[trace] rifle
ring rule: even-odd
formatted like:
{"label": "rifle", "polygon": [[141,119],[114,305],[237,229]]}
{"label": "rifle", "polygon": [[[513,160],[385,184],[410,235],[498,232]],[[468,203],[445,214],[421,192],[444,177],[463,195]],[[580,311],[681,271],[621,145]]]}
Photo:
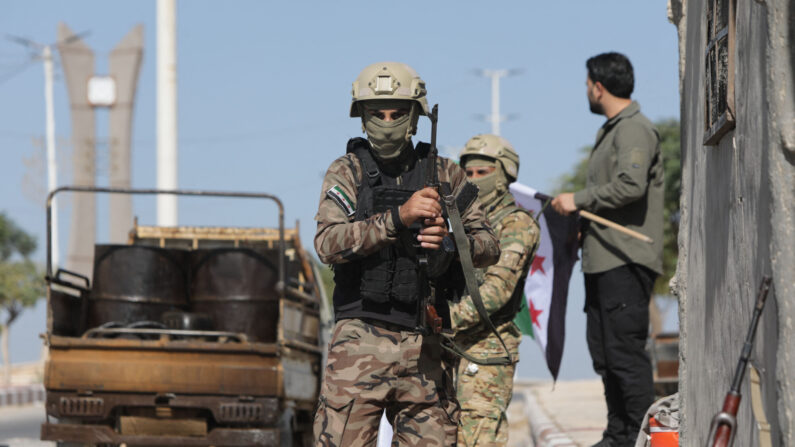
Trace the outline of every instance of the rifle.
{"label": "rifle", "polygon": [[724,447],[733,445],[736,432],[736,417],[741,399],[740,391],[745,372],[748,365],[758,324],[771,283],[771,277],[764,276],[758,293],[750,327],[747,335],[729,392],[725,396],[722,410],[713,417],[711,424],[709,434],[707,438],[707,447]]}
{"label": "rifle", "polygon": [[[437,165],[438,153],[436,142],[438,115],[438,104],[435,104],[428,116],[432,123],[430,147],[427,168],[425,172],[425,186],[434,188],[442,195],[443,203],[448,215],[466,284],[467,289],[482,320],[486,325],[498,338],[505,352],[505,357],[485,358],[475,358],[469,355],[454,342],[451,337],[445,336],[444,340],[448,343],[442,345],[443,348],[472,362],[483,365],[507,365],[513,362],[510,352],[490,318],[481,299],[472,261],[468,241],[455,197],[451,191],[441,191],[441,185],[439,181]],[[423,289],[420,301],[420,328],[424,330],[429,327],[432,333],[441,333],[442,327],[442,319],[438,314],[435,308],[435,287],[431,287],[427,274],[428,268],[428,254],[426,250],[421,250],[418,259],[420,284]]]}
{"label": "rifle", "polygon": [[[423,331],[426,327],[430,327],[431,332],[435,334],[441,333],[442,327],[442,321],[437,312],[435,306],[435,287],[430,286],[428,274],[428,254],[427,250],[420,250],[418,258],[419,270],[419,278],[422,295],[419,303],[420,327]],[[438,152],[436,145],[437,126],[438,118],[438,104],[435,104],[428,116],[432,124],[431,133],[431,138],[429,154],[425,174],[425,187],[433,187],[438,193],[440,185],[438,178],[437,162]]]}
{"label": "rifle", "polygon": [[[505,353],[505,357],[481,358],[476,358],[469,355],[460,347],[456,345],[451,337],[446,337],[447,345],[443,345],[444,348],[474,363],[484,365],[508,365],[514,362],[510,352],[501,336],[494,325],[483,303],[481,298],[469,247],[469,241],[466,236],[465,231],[456,199],[452,191],[440,191],[440,184],[438,178],[438,171],[436,167],[438,152],[436,145],[436,134],[438,115],[438,104],[433,107],[432,112],[428,115],[432,122],[431,143],[429,158],[429,169],[426,173],[426,186],[434,187],[441,193],[443,205],[447,212],[449,223],[453,231],[453,236],[464,276],[466,287],[479,315],[486,326],[496,335],[502,346]],[[438,334],[441,330],[442,319],[437,315],[435,308],[431,306],[426,306],[424,315],[427,321],[438,322]],[[422,258],[419,263],[422,269]]]}

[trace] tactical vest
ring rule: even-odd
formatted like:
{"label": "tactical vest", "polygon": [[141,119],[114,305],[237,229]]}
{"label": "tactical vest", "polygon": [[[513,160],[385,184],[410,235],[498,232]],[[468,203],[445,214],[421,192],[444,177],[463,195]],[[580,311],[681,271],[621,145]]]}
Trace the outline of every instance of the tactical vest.
{"label": "tactical vest", "polygon": [[[519,311],[522,305],[523,299],[524,287],[529,269],[525,269],[522,275],[517,283],[509,300],[499,309],[490,315],[492,321],[495,327],[497,327],[513,319]],[[496,233],[496,228],[503,219],[514,213],[523,213],[528,215],[533,218],[531,214],[515,205],[510,205],[497,212],[491,221]],[[481,284],[485,281],[485,274],[487,269],[477,269],[476,274],[478,279],[478,283]],[[534,253],[530,253],[528,259],[532,259]]]}
{"label": "tactical vest", "polygon": [[[401,230],[398,242],[386,246],[377,252],[363,258],[334,266],[334,303],[346,302],[344,316],[337,312],[336,319],[359,316],[363,309],[376,309],[388,303],[400,307],[416,317],[420,291],[416,239],[421,224],[418,220],[411,227]],[[417,160],[409,171],[400,173],[401,184],[396,177],[381,171],[369,150],[369,143],[361,138],[353,138],[348,143],[347,152],[354,154],[360,163],[362,175],[357,191],[354,221],[361,221],[391,209],[393,213],[417,191],[424,187],[430,146],[425,143],[418,143],[415,149]],[[477,196],[477,187],[468,183],[456,199],[460,209],[465,210]],[[437,292],[437,299],[445,300],[453,298],[446,288],[439,288]],[[450,183],[443,182],[441,188],[450,191]],[[389,316],[385,315],[381,319],[390,321]],[[393,321],[400,325],[406,322]]]}

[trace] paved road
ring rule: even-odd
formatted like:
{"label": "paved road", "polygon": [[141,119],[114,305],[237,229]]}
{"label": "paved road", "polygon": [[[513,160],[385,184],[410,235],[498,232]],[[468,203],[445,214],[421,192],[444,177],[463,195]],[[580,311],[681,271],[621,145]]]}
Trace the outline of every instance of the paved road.
{"label": "paved road", "polygon": [[14,447],[54,446],[54,443],[47,443],[38,441],[40,430],[40,425],[44,421],[45,413],[42,403],[29,405],[19,406],[0,407],[0,445]]}
{"label": "paved road", "polygon": [[508,420],[509,428],[508,447],[534,447],[532,436],[530,423],[526,415],[526,402],[523,393],[519,393],[515,392],[506,412]]}
{"label": "paved road", "polygon": [[566,437],[569,442],[565,444],[561,441],[553,444],[551,436],[549,442],[541,445],[566,445],[589,446],[600,440],[606,417],[607,412],[604,400],[601,380],[558,381],[554,386],[551,382],[519,381],[515,382],[514,395],[523,394],[528,398],[532,396],[535,409],[542,413],[543,418],[536,420],[530,420],[531,429],[536,431],[535,435],[539,436],[551,426],[555,429],[550,431],[555,436],[560,435]]}

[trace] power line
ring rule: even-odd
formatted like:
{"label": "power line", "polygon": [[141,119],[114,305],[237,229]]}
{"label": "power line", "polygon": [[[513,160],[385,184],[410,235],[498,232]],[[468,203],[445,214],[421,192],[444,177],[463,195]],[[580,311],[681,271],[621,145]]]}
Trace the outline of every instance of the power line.
{"label": "power line", "polygon": [[[90,34],[90,31],[86,31],[72,35],[66,39],[50,44],[42,44],[24,37],[7,34],[5,36],[7,40],[18,44],[30,50],[31,54],[28,60],[6,72],[0,76],[0,85],[4,84],[33,64],[43,59],[45,48],[51,48],[59,44],[66,44],[82,38]],[[0,56],[11,56],[11,53],[0,53]],[[13,56],[18,57],[18,55]]]}
{"label": "power line", "polygon": [[9,81],[17,75],[21,73],[30,66],[38,61],[35,59],[31,59],[21,64],[1,75],[0,76],[0,86]]}

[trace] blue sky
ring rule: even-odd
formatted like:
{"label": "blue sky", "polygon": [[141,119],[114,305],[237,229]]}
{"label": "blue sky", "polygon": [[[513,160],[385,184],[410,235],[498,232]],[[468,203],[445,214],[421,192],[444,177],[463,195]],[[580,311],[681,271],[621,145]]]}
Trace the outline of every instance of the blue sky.
{"label": "blue sky", "polygon": [[[502,79],[501,112],[517,116],[502,125],[502,135],[514,144],[521,157],[519,181],[545,191],[577,161],[581,147],[591,143],[604,118],[589,113],[585,93],[585,59],[603,51],[619,51],[628,55],[635,67],[636,87],[633,96],[652,120],[679,116],[676,28],[666,21],[666,1],[451,1],[383,3],[354,1],[178,1],[179,187],[276,193],[285,202],[288,225],[299,219],[303,243],[311,245],[322,176],[329,163],[344,152],[346,139],[361,135],[360,122],[348,117],[351,83],[363,67],[376,61],[397,60],[413,66],[427,83],[429,103],[440,103],[438,145],[452,152],[474,134],[488,132],[491,126],[476,117],[490,113],[490,83],[473,73],[475,69],[522,68],[522,74]],[[107,54],[136,23],[144,24],[145,46],[133,126],[133,187],[155,187],[155,1],[73,1],[7,0],[0,3],[0,33],[22,36],[43,43],[55,42],[57,22],[63,21],[76,31],[91,31],[85,42],[97,52],[97,74],[107,73]],[[43,69],[38,62],[3,82],[6,75],[29,59],[29,51],[5,39],[0,42],[0,208],[44,243],[43,192],[47,179],[36,163],[43,161],[43,149],[32,142],[44,134]],[[182,224],[269,226],[276,224],[273,209],[241,201],[180,200],[179,217]],[[582,274],[576,269],[569,301],[568,334],[561,378],[593,376],[584,339]],[[23,316],[12,332],[14,362],[36,359],[39,353],[38,333],[44,330],[43,305]],[[67,92],[59,69],[55,86],[56,132],[59,139],[60,185],[69,182],[70,127]],[[546,377],[537,348],[528,339],[522,346],[521,376]],[[135,199],[134,212],[143,223],[155,223],[155,202],[150,198]],[[98,184],[107,184],[107,145],[97,146]],[[107,239],[106,200],[99,199],[98,239]],[[97,113],[97,140],[108,139],[106,111]],[[69,206],[62,207],[62,241],[66,240]],[[419,138],[427,141],[430,127],[427,120],[421,120]],[[44,252],[40,248],[35,257],[43,262]]]}

